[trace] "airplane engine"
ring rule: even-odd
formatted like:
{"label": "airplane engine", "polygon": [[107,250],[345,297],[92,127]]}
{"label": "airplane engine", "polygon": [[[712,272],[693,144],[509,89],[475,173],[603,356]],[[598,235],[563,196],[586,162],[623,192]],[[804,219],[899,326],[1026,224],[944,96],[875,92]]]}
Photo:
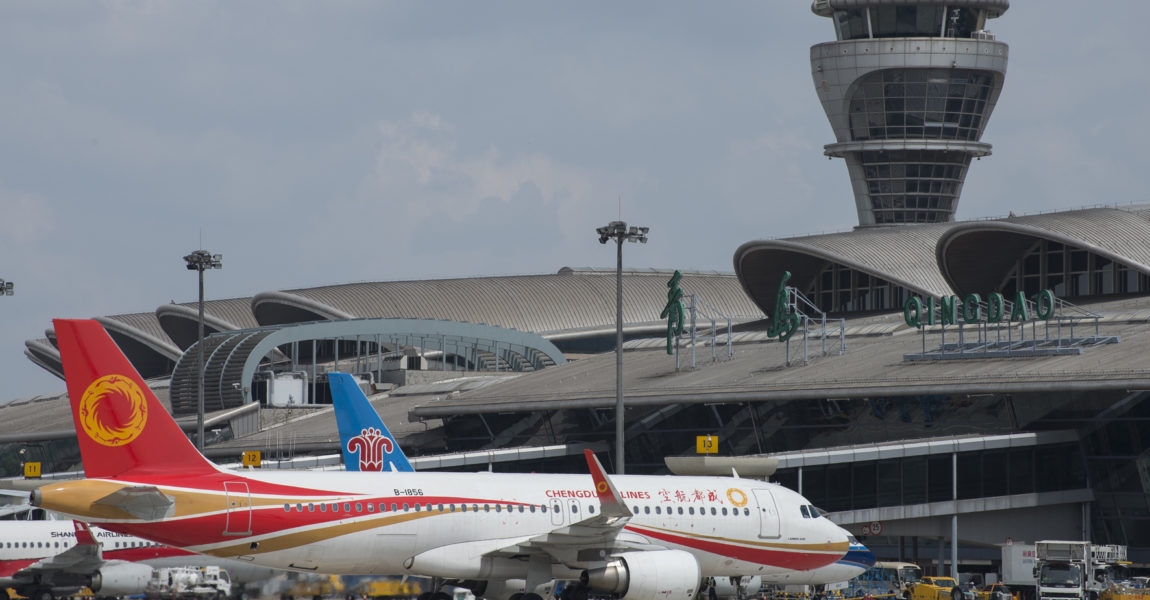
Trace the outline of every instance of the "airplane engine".
{"label": "airplane engine", "polygon": [[99,570],[91,576],[90,589],[100,596],[124,596],[142,594],[152,575],[153,569],[149,566],[142,564],[123,562],[106,564]]}
{"label": "airplane engine", "polygon": [[629,552],[618,555],[606,566],[585,571],[587,585],[593,591],[621,594],[623,600],[690,600],[697,592],[701,577],[701,571],[697,560],[689,553],[679,550],[662,550],[658,551]]}

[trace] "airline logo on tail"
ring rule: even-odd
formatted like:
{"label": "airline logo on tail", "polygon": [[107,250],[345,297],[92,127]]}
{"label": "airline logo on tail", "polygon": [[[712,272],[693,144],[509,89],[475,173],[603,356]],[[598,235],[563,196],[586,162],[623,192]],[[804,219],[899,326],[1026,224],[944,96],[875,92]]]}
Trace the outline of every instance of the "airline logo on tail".
{"label": "airline logo on tail", "polygon": [[382,471],[384,454],[392,454],[394,447],[392,440],[384,435],[377,428],[369,427],[361,430],[361,434],[351,438],[346,445],[347,452],[354,454],[358,452],[359,471]]}
{"label": "airline logo on tail", "polygon": [[79,405],[80,424],[89,437],[103,446],[120,446],[128,444],[138,437],[145,427],[147,420],[147,403],[143,392],[137,384],[129,378],[121,375],[111,374],[98,378],[89,385],[83,395]]}
{"label": "airline logo on tail", "polygon": [[410,472],[414,470],[392,435],[359,386],[359,382],[351,375],[346,373],[329,373],[328,378],[340,437],[345,468],[350,471],[383,471]]}

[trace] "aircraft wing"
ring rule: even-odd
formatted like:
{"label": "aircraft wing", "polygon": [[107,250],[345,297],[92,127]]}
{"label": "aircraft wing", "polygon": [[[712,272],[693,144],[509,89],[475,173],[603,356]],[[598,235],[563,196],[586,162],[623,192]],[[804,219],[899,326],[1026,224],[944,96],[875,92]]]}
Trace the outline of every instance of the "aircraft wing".
{"label": "aircraft wing", "polygon": [[599,461],[591,450],[585,450],[585,457],[594,482],[596,495],[600,502],[599,510],[596,514],[571,524],[559,526],[545,534],[533,537],[508,547],[502,548],[491,554],[523,554],[544,553],[563,563],[572,564],[601,560],[610,553],[626,549],[637,549],[647,544],[641,537],[625,532],[624,528],[632,516],[611,480],[607,477]]}
{"label": "aircraft wing", "polygon": [[74,521],[77,544],[58,554],[44,558],[25,567],[22,571],[42,572],[55,571],[74,573],[88,573],[96,570],[105,563],[100,548],[86,523]]}

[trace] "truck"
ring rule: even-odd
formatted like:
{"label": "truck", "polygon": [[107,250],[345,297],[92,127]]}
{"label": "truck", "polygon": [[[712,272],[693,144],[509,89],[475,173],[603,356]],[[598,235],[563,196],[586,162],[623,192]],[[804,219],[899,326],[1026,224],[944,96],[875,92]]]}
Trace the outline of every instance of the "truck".
{"label": "truck", "polygon": [[1126,559],[1126,547],[1114,545],[1094,545],[1086,541],[1050,541],[1035,542],[1035,560],[1036,596],[1038,600],[1097,600],[1109,584],[1109,570]]}
{"label": "truck", "polygon": [[1001,582],[1007,585],[1020,600],[1034,600],[1036,585],[1036,552],[1034,544],[1022,543],[1009,543],[1002,546],[1001,551],[1002,559]]}
{"label": "truck", "polygon": [[192,566],[156,568],[153,572],[152,577],[145,589],[145,595],[151,599],[208,600],[223,600],[231,595],[231,581],[227,571],[217,566],[193,567]]}

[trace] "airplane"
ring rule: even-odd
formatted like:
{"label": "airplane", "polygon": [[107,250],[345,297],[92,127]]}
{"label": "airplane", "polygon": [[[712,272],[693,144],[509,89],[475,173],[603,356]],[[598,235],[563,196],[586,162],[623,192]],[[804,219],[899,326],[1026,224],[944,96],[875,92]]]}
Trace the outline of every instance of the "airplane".
{"label": "airplane", "polygon": [[[387,428],[354,377],[345,373],[329,373],[328,377],[338,424],[346,471],[360,470],[408,472],[414,471],[398,443]],[[847,554],[833,564],[808,571],[793,571],[783,574],[781,578],[767,581],[768,584],[785,585],[797,579],[811,579],[830,583],[847,581],[863,573],[875,563],[877,557],[851,535]],[[741,597],[738,590],[758,589],[763,582],[760,576],[714,578],[719,598]],[[524,580],[512,580],[504,583],[508,589],[524,592]],[[809,515],[821,515],[821,511],[815,509],[805,513]],[[390,464],[390,469],[383,468],[385,463]]]}
{"label": "airplane", "polygon": [[413,468],[391,433],[370,403],[354,377],[346,373],[329,373],[328,377],[341,444],[341,450],[346,471],[380,471],[413,472]]}
{"label": "airplane", "polygon": [[234,582],[241,583],[264,580],[276,575],[276,570],[237,561],[208,557],[134,536],[113,532],[71,520],[0,520],[0,589],[11,588],[19,595],[34,600],[45,600],[74,594],[83,586],[103,597],[143,594],[154,568],[181,566],[220,566],[226,569]]}
{"label": "airplane", "polygon": [[[797,571],[809,572],[842,559],[849,550],[849,534],[825,517],[809,515],[810,502],[779,484],[728,477],[607,475],[593,452],[585,451],[588,475],[424,472],[379,475],[350,472],[230,471],[211,463],[195,449],[102,327],[96,321],[59,319],[54,322],[87,479],[47,483],[31,493],[30,504],[96,523],[111,530],[218,557],[235,558],[271,567],[336,574],[396,574],[475,581],[523,578],[531,590],[551,579],[578,580],[564,592],[569,600],[585,600],[589,592],[617,594],[624,600],[690,599],[704,576],[760,575],[766,580]],[[447,600],[450,596],[435,588],[422,600]],[[524,594],[521,600],[542,600],[533,592]]]}

